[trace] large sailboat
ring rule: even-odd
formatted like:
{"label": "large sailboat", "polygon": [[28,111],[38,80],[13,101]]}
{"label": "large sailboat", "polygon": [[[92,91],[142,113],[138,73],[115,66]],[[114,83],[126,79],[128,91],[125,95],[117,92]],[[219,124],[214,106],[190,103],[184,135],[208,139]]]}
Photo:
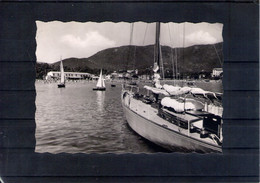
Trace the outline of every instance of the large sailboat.
{"label": "large sailboat", "polygon": [[106,89],[106,88],[103,76],[102,75],[102,68],[100,74],[100,75],[97,83],[95,88],[92,89],[94,90],[105,91]]}
{"label": "large sailboat", "polygon": [[124,114],[129,125],[137,134],[154,143],[171,151],[180,152],[222,152],[222,114],[223,108],[214,104],[213,100],[221,102],[221,94],[203,90],[204,89],[186,86],[182,87],[165,84],[161,86],[159,70],[161,56],[160,49],[160,43],[159,39],[160,35],[160,23],[156,23],[156,42],[155,47],[157,51],[155,51],[156,57],[153,71],[154,73],[153,86],[143,86],[147,90],[147,94],[142,94],[139,87],[125,84],[123,84],[121,98]]}
{"label": "large sailboat", "polygon": [[58,84],[58,88],[65,88],[65,75],[63,65],[62,59],[60,62],[60,82]]}

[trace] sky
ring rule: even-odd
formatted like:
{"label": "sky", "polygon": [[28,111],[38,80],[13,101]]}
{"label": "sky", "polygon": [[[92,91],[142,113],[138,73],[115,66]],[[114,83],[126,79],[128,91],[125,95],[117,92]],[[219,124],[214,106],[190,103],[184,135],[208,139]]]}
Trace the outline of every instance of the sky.
{"label": "sky", "polygon": [[[36,37],[37,46],[36,51],[37,62],[53,63],[63,59],[74,57],[77,58],[87,58],[104,49],[128,45],[136,45],[141,46],[150,45],[155,43],[155,23],[136,22],[132,23],[120,22],[116,23],[110,22],[104,22],[100,23],[90,22],[83,23],[77,22],[65,22],[67,23],[56,21],[48,22],[36,21],[37,28]],[[172,22],[168,23],[161,23],[160,36],[160,41],[161,45],[166,45],[173,48],[178,47],[188,47],[193,45],[210,44],[221,42],[223,42],[222,34],[223,24],[219,23],[206,23],[204,22],[195,24],[186,22],[182,23],[175,23]]]}

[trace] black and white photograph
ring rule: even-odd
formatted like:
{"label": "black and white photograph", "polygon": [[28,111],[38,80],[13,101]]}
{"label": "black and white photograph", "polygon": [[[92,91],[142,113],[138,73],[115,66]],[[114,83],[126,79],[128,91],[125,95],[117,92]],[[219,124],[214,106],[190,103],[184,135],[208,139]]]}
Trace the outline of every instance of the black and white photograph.
{"label": "black and white photograph", "polygon": [[194,1],[114,1],[87,0],[81,1],[38,1],[34,2],[30,1],[5,1],[0,3],[0,120],[0,183],[30,183],[43,182],[54,183],[111,182],[115,183],[148,182],[259,182],[259,3],[254,0],[240,1]]}
{"label": "black and white photograph", "polygon": [[222,118],[223,112],[222,100],[223,92],[222,80],[223,76],[223,45],[224,41],[222,35],[223,23],[157,22],[150,23],[142,22],[66,22],[54,21],[48,22],[36,21],[37,28],[36,35],[36,80],[35,84],[36,92],[36,112],[35,116],[36,124],[36,152],[63,153],[155,153],[159,152],[168,153],[180,152],[185,153],[222,153],[223,136],[222,131],[223,122]]}

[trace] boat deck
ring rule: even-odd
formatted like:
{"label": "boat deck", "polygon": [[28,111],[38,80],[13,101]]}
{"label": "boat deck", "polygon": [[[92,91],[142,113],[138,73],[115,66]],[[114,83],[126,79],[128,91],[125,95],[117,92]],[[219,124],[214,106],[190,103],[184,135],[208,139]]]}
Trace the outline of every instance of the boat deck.
{"label": "boat deck", "polygon": [[[182,128],[158,116],[158,109],[144,103],[140,100],[131,97],[131,101],[128,107],[134,112],[158,125],[162,126],[168,129],[176,132],[194,139],[196,139],[212,145],[218,145],[209,137],[201,138],[199,133],[192,133],[187,129]],[[199,128],[201,128],[202,127],[203,119],[198,120],[198,117],[195,116],[190,114],[174,113],[174,114],[177,118],[184,119],[188,121],[193,123],[193,125]]]}

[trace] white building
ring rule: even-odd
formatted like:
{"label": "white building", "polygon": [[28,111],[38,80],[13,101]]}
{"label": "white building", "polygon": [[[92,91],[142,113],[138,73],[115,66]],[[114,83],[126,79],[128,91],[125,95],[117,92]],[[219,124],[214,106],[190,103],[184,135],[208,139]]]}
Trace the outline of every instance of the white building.
{"label": "white building", "polygon": [[[91,78],[92,76],[93,75],[89,73],[73,72],[63,72],[65,73],[65,77],[68,79],[82,79]],[[47,77],[46,78],[58,79],[60,76],[60,72],[56,71],[51,71],[47,73]]]}
{"label": "white building", "polygon": [[106,75],[105,78],[106,80],[110,80],[111,79],[111,75]]}
{"label": "white building", "polygon": [[220,77],[223,72],[223,69],[221,68],[214,68],[212,72],[212,77]]}

